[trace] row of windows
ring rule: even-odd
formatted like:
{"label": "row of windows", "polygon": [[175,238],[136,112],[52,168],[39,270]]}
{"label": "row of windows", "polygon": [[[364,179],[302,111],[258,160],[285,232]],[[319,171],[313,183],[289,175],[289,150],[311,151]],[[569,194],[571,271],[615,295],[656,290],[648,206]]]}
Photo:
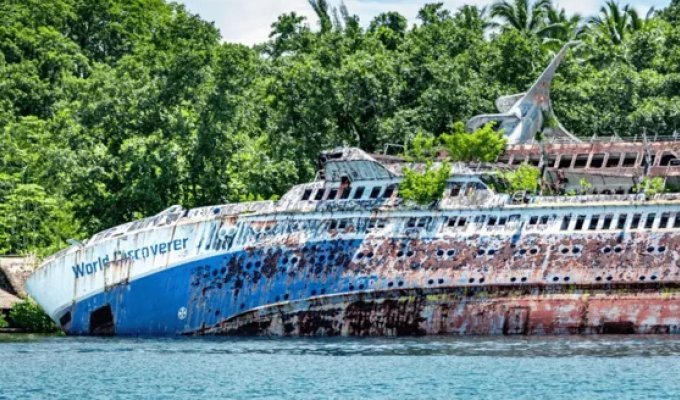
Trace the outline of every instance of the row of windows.
{"label": "row of windows", "polygon": [[[620,214],[616,219],[613,214],[601,215],[592,215],[589,222],[586,224],[587,215],[577,215],[573,230],[595,230],[599,229],[608,230],[614,228],[620,230],[625,229],[630,218],[629,229],[651,229],[655,227],[655,222],[658,220],[656,227],[660,229],[675,228],[680,228],[680,213],[676,213],[675,217],[671,221],[671,213],[667,212],[658,215],[655,213],[641,214],[643,213],[635,213],[630,216],[627,214]],[[562,220],[560,229],[564,231],[570,228],[573,216],[571,215],[565,215]],[[600,221],[603,222],[600,228]]]}
{"label": "row of windows", "polygon": [[[353,189],[349,186],[338,188],[318,188],[315,193],[313,189],[305,189],[301,200],[306,201],[312,199],[316,201],[325,200],[334,200],[338,199],[343,200],[351,199],[358,200],[365,199],[366,187],[362,186],[359,186]],[[395,185],[388,185],[383,192],[383,186],[376,186],[371,189],[368,199],[388,198],[392,196],[398,186]]]}
{"label": "row of windows", "polygon": [[[578,154],[552,155],[547,158],[546,166],[550,168],[555,168],[564,169],[573,168],[577,169],[584,168],[612,168],[623,167],[625,168],[636,167],[643,163],[644,157],[640,157],[640,153],[636,152],[629,152],[627,153],[614,153]],[[538,166],[541,158],[539,155],[534,155],[524,156],[516,155],[510,162],[509,158],[499,160],[500,162],[513,165],[519,165],[526,162],[531,165]],[[680,160],[671,152],[665,151],[660,154],[659,166],[676,166],[680,165]],[[650,156],[650,165],[654,166],[657,156],[655,153]]]}

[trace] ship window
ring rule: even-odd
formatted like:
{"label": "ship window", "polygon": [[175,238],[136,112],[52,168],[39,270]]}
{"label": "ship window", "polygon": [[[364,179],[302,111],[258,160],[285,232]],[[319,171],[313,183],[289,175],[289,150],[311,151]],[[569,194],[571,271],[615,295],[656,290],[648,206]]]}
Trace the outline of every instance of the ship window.
{"label": "ship window", "polygon": [[316,192],[314,200],[321,200],[323,197],[325,191],[322,187],[322,189],[320,189]]}
{"label": "ship window", "polygon": [[559,168],[562,169],[570,168],[573,156],[574,155],[563,155],[560,157],[558,169]]}
{"label": "ship window", "polygon": [[674,221],[673,228],[680,228],[680,213],[676,213],[676,215]]}
{"label": "ship window", "polygon": [[529,225],[536,225],[538,222],[538,216],[531,216],[529,220]]}
{"label": "ship window", "polygon": [[519,156],[515,156],[512,161],[512,165],[517,166],[518,166],[524,163],[525,159],[526,158],[521,156],[517,155]]}
{"label": "ship window", "polygon": [[460,195],[461,189],[461,185],[456,183],[457,184],[453,184],[450,191],[450,197],[457,197]]}
{"label": "ship window", "polygon": [[466,217],[459,217],[458,220],[457,226],[460,227],[461,227],[465,226],[467,221]]}
{"label": "ship window", "polygon": [[479,215],[475,217],[474,222],[477,223],[483,224],[485,221],[486,217],[483,215]]}
{"label": "ship window", "polygon": [[561,230],[568,230],[569,226],[571,222],[571,215],[568,215],[564,216],[562,221]]}
{"label": "ship window", "polygon": [[588,229],[591,230],[595,230],[597,227],[599,220],[600,216],[598,215],[593,215],[591,217]]}
{"label": "ship window", "polygon": [[583,228],[586,216],[584,215],[578,215],[577,218],[574,230],[580,230]]}
{"label": "ship window", "polygon": [[447,227],[452,227],[456,225],[457,219],[457,217],[449,217],[447,225],[449,226]]}
{"label": "ship window", "polygon": [[627,215],[625,214],[620,214],[618,220],[617,225],[617,229],[624,229],[626,224],[627,219]]}
{"label": "ship window", "polygon": [[326,198],[327,200],[331,200],[335,199],[338,193],[338,189],[334,188],[333,188],[331,189],[330,189]]}
{"label": "ship window", "polygon": [[374,229],[376,226],[376,222],[378,222],[374,219],[369,219],[368,221],[367,228],[370,229]]}
{"label": "ship window", "polygon": [[387,187],[383,195],[384,198],[390,198],[394,192],[396,188],[396,185],[392,184]]}
{"label": "ship window", "polygon": [[350,195],[351,191],[351,187],[344,187],[342,190],[340,197],[340,199],[348,199]]}
{"label": "ship window", "polygon": [[496,225],[497,219],[498,218],[494,216],[490,216],[488,222],[488,226],[492,226]]}
{"label": "ship window", "polygon": [[426,226],[429,221],[429,218],[420,218],[417,223],[417,227],[421,228]]}
{"label": "ship window", "polygon": [[680,164],[680,160],[673,154],[669,152],[664,152],[661,158],[659,166],[676,166]]}
{"label": "ship window", "polygon": [[666,212],[661,215],[659,226],[660,229],[665,229],[669,226],[668,225],[670,218],[670,213]]}
{"label": "ship window", "polygon": [[501,155],[497,160],[498,163],[503,164],[509,164],[509,156],[507,155]]}
{"label": "ship window", "polygon": [[504,226],[505,225],[507,221],[507,217],[503,216],[504,217],[500,217],[498,221],[498,225],[500,226]]}
{"label": "ship window", "polygon": [[341,220],[340,220],[338,224],[338,229],[343,229],[347,228],[348,224],[348,220],[343,220],[345,219]]}
{"label": "ship window", "polygon": [[521,216],[518,214],[514,214],[509,216],[509,222],[515,222],[520,220]]}
{"label": "ship window", "polygon": [[370,194],[370,198],[373,199],[377,199],[379,196],[381,192],[382,188],[378,186],[373,188]]}
{"label": "ship window", "polygon": [[601,153],[599,154],[594,154],[591,160],[590,167],[591,168],[602,168],[604,164],[605,153]]}
{"label": "ship window", "polygon": [[613,219],[613,215],[609,214],[604,216],[604,220],[603,224],[602,229],[609,230],[611,227]]}
{"label": "ship window", "polygon": [[546,224],[549,222],[549,216],[541,216],[540,221],[541,221],[540,223],[545,225]]}
{"label": "ship window", "polygon": [[416,218],[409,218],[409,220],[407,222],[407,226],[408,228],[412,228],[416,226]]}
{"label": "ship window", "polygon": [[638,153],[626,153],[626,155],[623,161],[622,167],[635,167],[638,155]]}
{"label": "ship window", "polygon": [[653,227],[656,216],[656,214],[655,213],[651,213],[647,215],[647,218],[645,222],[645,228],[648,229],[652,229]]}
{"label": "ship window", "polygon": [[376,226],[378,227],[376,228],[384,228],[386,225],[386,220],[384,219],[379,219]]}
{"label": "ship window", "polygon": [[338,221],[336,220],[331,220],[329,224],[329,228],[330,230],[334,230],[337,229],[337,225]]}
{"label": "ship window", "polygon": [[606,165],[607,168],[613,168],[618,167],[621,159],[621,154],[619,153],[610,153]]}
{"label": "ship window", "polygon": [[580,154],[576,156],[576,157],[574,168],[584,168],[587,166],[589,155],[587,154]]}
{"label": "ship window", "polygon": [[552,155],[548,157],[546,166],[549,168],[554,168],[557,161],[557,157],[554,155]]}
{"label": "ship window", "polygon": [[302,199],[304,201],[309,200],[311,196],[312,192],[312,189],[306,189],[303,194]]}
{"label": "ship window", "polygon": [[353,199],[361,199],[365,190],[364,187],[357,187],[354,193]]}
{"label": "ship window", "polygon": [[537,167],[540,165],[541,158],[540,155],[531,155],[529,159],[528,164],[532,166]]}
{"label": "ship window", "polygon": [[642,215],[638,213],[639,214],[634,214],[632,220],[631,224],[630,229],[637,229],[639,226]]}

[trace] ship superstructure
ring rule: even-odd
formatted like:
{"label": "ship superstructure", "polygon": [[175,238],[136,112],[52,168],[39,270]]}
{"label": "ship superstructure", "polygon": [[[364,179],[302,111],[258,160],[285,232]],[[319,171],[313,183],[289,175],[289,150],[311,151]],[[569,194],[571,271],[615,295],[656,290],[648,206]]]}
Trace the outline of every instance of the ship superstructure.
{"label": "ship superstructure", "polygon": [[[68,334],[173,335],[227,334],[232,335],[359,335],[630,333],[677,333],[680,322],[680,195],[671,194],[592,194],[569,196],[518,196],[493,192],[484,180],[487,168],[454,163],[442,199],[430,205],[419,205],[403,201],[398,192],[405,163],[396,157],[373,156],[356,148],[340,148],[321,154],[317,180],[294,187],[279,200],[214,206],[188,210],[175,206],[155,216],[109,229],[49,257],[29,279],[26,289]],[[521,138],[508,149],[510,167],[521,152],[529,163],[534,151],[525,127],[508,133],[510,139]],[[504,123],[520,127],[537,126],[531,119],[543,112],[524,115],[502,115]],[[548,110],[547,90],[533,91],[542,111]],[[549,157],[541,144],[537,162],[550,174]],[[545,87],[552,75],[545,72],[534,87]],[[585,170],[591,168],[596,153],[590,152]],[[527,96],[512,98],[525,105]],[[564,53],[548,69],[553,72]],[[496,117],[484,116],[484,123]]]}

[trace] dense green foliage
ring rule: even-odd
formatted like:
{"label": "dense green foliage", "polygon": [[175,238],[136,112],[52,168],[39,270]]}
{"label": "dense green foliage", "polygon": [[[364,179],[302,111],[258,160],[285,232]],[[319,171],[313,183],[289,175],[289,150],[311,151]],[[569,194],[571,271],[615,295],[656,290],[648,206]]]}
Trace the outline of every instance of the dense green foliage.
{"label": "dense green foliage", "polygon": [[494,128],[494,123],[490,123],[475,131],[470,133],[465,132],[464,123],[458,122],[453,125],[452,134],[441,134],[441,140],[449,155],[456,161],[468,161],[491,162],[496,160],[500,156],[504,149],[506,144],[506,139],[502,131],[496,131]]}
{"label": "dense green foliage", "polygon": [[503,174],[503,177],[507,183],[508,187],[507,186],[508,191],[512,192],[525,191],[531,193],[535,192],[539,184],[539,178],[541,173],[539,168],[526,164],[522,164],[513,171],[509,172]]}
{"label": "dense green foliage", "polygon": [[3,314],[0,314],[0,328],[4,328],[8,327],[9,324],[8,323],[5,319]]}
{"label": "dense green foliage", "polygon": [[189,207],[281,195],[290,185],[313,178],[316,153],[337,145],[352,145],[380,152],[386,143],[405,144],[419,132],[434,138],[457,130],[452,124],[480,113],[494,111],[493,102],[499,95],[524,92],[563,43],[578,36],[584,41],[561,66],[554,88],[556,114],[567,128],[582,135],[604,134],[637,135],[644,127],[651,133],[671,133],[680,123],[680,5],[677,0],[648,19],[623,10],[607,8],[584,29],[585,20],[569,16],[548,2],[517,0],[485,10],[470,6],[450,11],[438,4],[428,4],[419,13],[417,24],[410,27],[403,16],[390,11],[362,24],[343,6],[334,13],[325,0],[311,1],[321,26],[312,26],[293,12],[273,21],[270,40],[252,48],[221,42],[217,29],[178,5],[159,0],[8,0],[0,3],[0,253],[47,252],[62,245],[67,237],[85,237],[98,230],[178,204]]}
{"label": "dense green foliage", "polygon": [[34,301],[28,299],[13,305],[10,311],[9,318],[12,327],[19,328],[27,332],[36,333],[54,333],[60,331],[60,330],[54,323]]}
{"label": "dense green foliage", "polygon": [[423,205],[430,204],[441,199],[451,172],[450,164],[447,162],[442,163],[439,167],[433,168],[432,162],[426,162],[424,171],[420,172],[415,171],[409,168],[403,168],[404,178],[400,185],[399,196],[405,200],[414,202]]}
{"label": "dense green foliage", "polygon": [[664,193],[666,184],[664,177],[656,177],[652,178],[644,177],[642,181],[633,188],[633,192],[646,194],[649,198],[657,194]]}

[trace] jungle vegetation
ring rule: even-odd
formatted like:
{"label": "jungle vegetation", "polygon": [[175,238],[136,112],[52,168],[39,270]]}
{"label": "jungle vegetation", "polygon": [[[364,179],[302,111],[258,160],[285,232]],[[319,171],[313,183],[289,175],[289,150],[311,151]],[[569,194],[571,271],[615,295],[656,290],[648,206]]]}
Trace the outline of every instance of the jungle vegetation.
{"label": "jungle vegetation", "polygon": [[223,42],[215,26],[188,12],[183,6],[159,0],[5,0],[0,5],[0,254],[35,252],[44,254],[64,245],[66,237],[80,238],[131,219],[152,215],[175,203],[190,207],[281,195],[293,184],[313,179],[317,152],[340,145],[358,146],[368,151],[381,151],[386,143],[407,144],[418,132],[453,143],[467,141],[453,124],[492,109],[497,96],[525,91],[563,43],[576,38],[582,41],[559,70],[553,94],[558,119],[572,131],[582,135],[639,135],[644,127],[649,134],[669,134],[680,125],[680,0],[643,17],[631,7],[610,2],[595,16],[569,15],[548,0],[501,0],[487,9],[470,6],[451,11],[436,3],[422,7],[414,24],[389,9],[371,21],[361,21],[345,7],[322,0],[309,1],[321,23],[311,23],[295,13],[284,14],[272,23],[269,40],[253,47]]}

